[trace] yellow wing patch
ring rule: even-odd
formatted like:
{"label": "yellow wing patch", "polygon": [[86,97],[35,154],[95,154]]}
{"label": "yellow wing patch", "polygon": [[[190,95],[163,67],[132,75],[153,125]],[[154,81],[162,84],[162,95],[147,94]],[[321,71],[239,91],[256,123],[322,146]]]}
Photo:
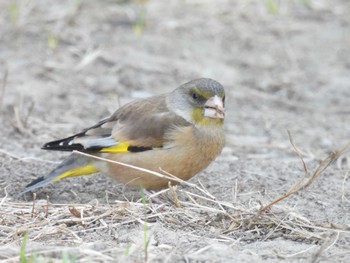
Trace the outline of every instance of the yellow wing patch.
{"label": "yellow wing patch", "polygon": [[128,152],[128,147],[131,146],[125,143],[117,143],[119,144],[109,147],[103,148],[98,152],[107,153],[121,153]]}

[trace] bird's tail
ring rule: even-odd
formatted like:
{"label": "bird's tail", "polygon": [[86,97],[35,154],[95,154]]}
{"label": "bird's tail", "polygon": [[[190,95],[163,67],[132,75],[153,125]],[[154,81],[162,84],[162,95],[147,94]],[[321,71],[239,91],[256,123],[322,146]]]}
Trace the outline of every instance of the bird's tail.
{"label": "bird's tail", "polygon": [[63,178],[70,177],[79,176],[98,172],[97,168],[92,164],[91,160],[85,157],[72,154],[66,159],[57,167],[48,174],[47,176],[38,178],[36,179],[26,186],[20,194],[23,194],[27,192],[32,191],[40,187],[42,187],[52,182],[57,181]]}

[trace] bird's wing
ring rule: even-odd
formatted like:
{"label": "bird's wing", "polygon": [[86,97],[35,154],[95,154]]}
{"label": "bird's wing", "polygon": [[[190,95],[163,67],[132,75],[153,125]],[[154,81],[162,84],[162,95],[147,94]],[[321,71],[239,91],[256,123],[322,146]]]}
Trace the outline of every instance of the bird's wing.
{"label": "bird's wing", "polygon": [[166,132],[175,127],[191,125],[187,121],[169,110],[166,104],[166,98],[164,94],[146,99],[132,102],[123,106],[108,118],[101,121],[92,127],[85,129],[81,132],[72,136],[63,139],[50,142],[45,144],[42,148],[49,150],[71,151],[76,150],[87,152],[134,152],[147,150],[162,147],[166,139]]}

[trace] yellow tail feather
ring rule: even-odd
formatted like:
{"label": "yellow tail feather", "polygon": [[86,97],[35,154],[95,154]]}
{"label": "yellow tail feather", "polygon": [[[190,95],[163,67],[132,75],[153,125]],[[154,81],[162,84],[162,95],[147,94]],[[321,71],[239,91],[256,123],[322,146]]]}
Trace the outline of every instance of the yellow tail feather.
{"label": "yellow tail feather", "polygon": [[71,169],[57,176],[53,179],[53,181],[57,181],[63,178],[70,177],[85,175],[95,173],[99,171],[92,165],[94,164],[87,164],[87,165]]}

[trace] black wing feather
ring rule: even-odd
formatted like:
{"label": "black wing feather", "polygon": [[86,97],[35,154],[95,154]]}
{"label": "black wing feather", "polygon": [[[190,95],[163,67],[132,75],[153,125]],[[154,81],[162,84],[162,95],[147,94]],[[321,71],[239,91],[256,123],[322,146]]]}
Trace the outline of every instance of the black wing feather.
{"label": "black wing feather", "polygon": [[[84,146],[80,144],[72,144],[71,141],[77,138],[86,136],[87,132],[100,127],[107,122],[111,120],[111,117],[104,119],[99,122],[93,126],[90,127],[85,129],[81,132],[71,136],[62,139],[56,140],[46,143],[42,146],[42,149],[47,150],[69,151],[77,150],[80,151],[86,151],[88,150],[84,148]],[[88,151],[97,151],[103,148],[101,147],[89,147]],[[102,137],[106,137],[110,136],[110,132],[107,134],[99,135]]]}
{"label": "black wing feather", "polygon": [[77,150],[79,151],[83,151],[84,149],[83,145],[79,144],[69,144],[72,140],[78,137],[84,136],[85,133],[81,133],[62,139],[53,141],[46,143],[42,146],[42,149],[46,150],[50,150],[69,151]]}

